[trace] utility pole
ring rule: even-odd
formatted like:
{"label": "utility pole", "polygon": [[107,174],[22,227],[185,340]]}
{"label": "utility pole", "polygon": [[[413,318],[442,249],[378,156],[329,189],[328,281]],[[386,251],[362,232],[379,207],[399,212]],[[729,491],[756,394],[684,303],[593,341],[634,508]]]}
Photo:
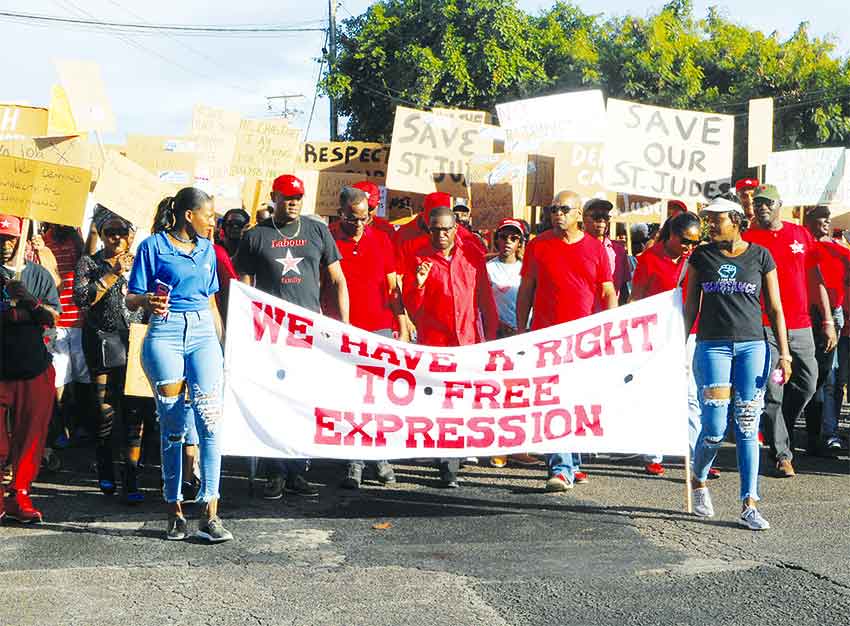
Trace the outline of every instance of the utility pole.
{"label": "utility pole", "polygon": [[[337,44],[336,37],[336,0],[329,0],[328,4],[329,14],[329,25],[328,38],[329,42],[328,55],[328,71],[330,77],[335,70]],[[338,124],[337,107],[333,95],[329,96],[330,104],[330,117],[329,121],[330,137],[330,141],[338,141]]]}

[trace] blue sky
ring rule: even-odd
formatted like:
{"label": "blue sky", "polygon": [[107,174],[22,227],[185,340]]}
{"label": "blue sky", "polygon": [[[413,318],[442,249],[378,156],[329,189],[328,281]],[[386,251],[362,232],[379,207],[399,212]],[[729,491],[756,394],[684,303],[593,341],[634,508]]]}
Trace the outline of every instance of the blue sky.
{"label": "blue sky", "polygon": [[[37,105],[47,105],[51,86],[57,79],[51,60],[63,57],[93,59],[101,64],[109,95],[119,123],[119,134],[106,140],[118,140],[123,133],[178,134],[187,132],[194,102],[239,110],[245,117],[269,115],[265,96],[287,93],[305,95],[290,105],[304,111],[294,123],[304,129],[311,109],[323,33],[315,32],[280,35],[273,38],[174,38],[116,35],[3,23],[0,44],[4,78],[0,101],[23,101]],[[196,24],[285,24],[316,26],[326,17],[327,3],[322,0],[240,0],[236,2],[217,0],[0,0],[2,10],[128,22]],[[707,5],[719,5],[732,20],[767,31],[778,30],[783,37],[793,32],[801,21],[809,21],[812,34],[834,36],[843,55],[850,51],[850,10],[847,0],[818,0],[809,4],[793,0],[694,1],[696,14],[705,15]],[[585,12],[646,15],[664,3],[617,0],[585,0],[576,2]],[[328,138],[328,101],[319,98],[310,131],[311,139]],[[371,2],[367,0],[344,0],[338,10],[340,20],[363,11]],[[524,10],[537,11],[552,5],[551,0],[519,0]]]}

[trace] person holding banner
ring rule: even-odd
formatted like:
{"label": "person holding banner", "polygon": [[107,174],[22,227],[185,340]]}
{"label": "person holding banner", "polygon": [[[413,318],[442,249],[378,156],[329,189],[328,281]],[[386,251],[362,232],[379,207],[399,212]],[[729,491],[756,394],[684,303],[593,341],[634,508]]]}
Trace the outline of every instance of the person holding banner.
{"label": "person holding banner", "polygon": [[[166,539],[181,540],[187,536],[187,523],[182,510],[182,480],[183,448],[190,418],[194,420],[198,435],[202,490],[196,499],[206,505],[196,536],[210,543],[222,542],[233,538],[218,516],[221,457],[217,432],[223,404],[223,358],[221,344],[223,328],[214,297],[219,288],[215,256],[211,242],[203,237],[215,220],[211,197],[199,189],[187,187],[160,202],[154,224],[154,233],[139,245],[130,276],[126,303],[131,312],[143,307],[151,316],[141,355],[143,367],[155,395],[161,433],[163,492],[170,509]],[[190,406],[184,401],[188,394]]]}
{"label": "person holding banner", "polygon": [[[459,228],[455,215],[449,205],[429,207],[430,239],[410,248],[404,260],[407,279],[403,286],[404,302],[411,319],[417,328],[418,343],[430,346],[462,346],[496,339],[499,321],[497,308],[487,273],[485,259],[478,247],[470,245],[458,236]],[[440,459],[439,466],[442,486],[457,489],[460,459]]]}
{"label": "person holding banner", "polygon": [[[759,453],[757,434],[768,378],[775,378],[775,384],[783,385],[791,378],[792,368],[776,265],[769,251],[762,246],[745,241],[741,234],[748,228],[744,210],[738,203],[718,197],[703,210],[708,225],[711,244],[696,248],[689,260],[684,322],[688,333],[699,316],[693,366],[701,412],[701,428],[694,453],[692,486],[695,515],[712,518],[715,510],[706,485],[708,472],[725,437],[731,405],[736,437],[742,511],[737,523],[752,530],[764,530],[771,527],[757,509],[758,491]],[[762,300],[779,348],[779,370],[771,374],[771,357],[762,322]]]}
{"label": "person holding banner", "polygon": [[[342,258],[340,263],[349,291],[349,317],[351,325],[391,339],[397,327],[400,341],[409,341],[403,306],[396,278],[393,247],[388,236],[372,227],[367,194],[359,188],[343,187],[340,194],[340,220],[331,224],[330,230]],[[353,460],[348,463],[346,475],[340,486],[349,489],[358,489],[361,485],[365,461]],[[323,280],[322,291],[322,313],[335,319],[340,319],[332,289]],[[382,460],[376,463],[377,480],[383,485],[396,483],[396,478],[392,467],[388,461]]]}
{"label": "person holding banner", "polygon": [[98,409],[96,419],[96,453],[98,484],[104,495],[113,495],[116,485],[114,470],[112,436],[114,420],[118,415],[125,431],[126,457],[122,473],[123,498],[126,503],[131,504],[143,501],[137,478],[140,457],[144,415],[139,399],[124,395],[130,323],[141,322],[141,311],[129,312],[124,297],[127,290],[126,274],[130,273],[134,258],[130,249],[135,228],[127,221],[99,205],[92,219],[104,248],[93,255],[83,255],[77,264],[73,282],[73,299],[85,319],[82,334],[82,350],[95,384],[95,401]]}
{"label": "person holding banner", "polygon": [[[7,462],[14,468],[8,498],[0,482],[0,519],[5,515],[21,523],[42,522],[43,516],[30,499],[30,488],[38,473],[56,398],[54,369],[43,339],[43,328],[54,326],[62,310],[54,278],[41,265],[24,261],[25,242],[21,217],[0,214],[0,255],[2,259],[0,270],[0,468]],[[11,433],[7,429],[6,411],[10,409]]]}
{"label": "person holding banner", "polygon": [[[260,290],[318,313],[321,309],[320,293],[321,275],[325,272],[329,282],[328,287],[342,322],[349,323],[349,300],[346,279],[340,264],[341,257],[328,227],[318,219],[301,219],[304,191],[304,183],[294,175],[284,174],[273,180],[271,197],[274,207],[274,215],[245,233],[233,261],[242,281]],[[274,461],[263,494],[265,499],[281,499],[285,491],[308,497],[318,496],[318,489],[305,479],[308,466],[306,460],[288,459],[284,461]]]}
{"label": "person holding banner", "polygon": [[[601,241],[581,231],[583,209],[579,195],[570,191],[562,191],[556,195],[548,211],[552,227],[531,241],[526,248],[521,275],[522,279],[517,296],[517,330],[522,333],[527,328],[532,309],[531,329],[535,330],[575,320],[592,314],[598,297],[604,310],[617,308],[618,300],[607,252]],[[587,482],[587,474],[579,470],[581,456],[568,452],[548,455],[549,477],[545,486],[546,491],[559,492],[572,489],[574,482]]]}
{"label": "person holding banner", "polygon": [[374,229],[382,232],[392,239],[396,231],[394,226],[386,219],[377,215],[377,210],[381,203],[381,195],[380,188],[372,182],[366,181],[360,181],[351,186],[366,193],[371,219],[370,226]]}
{"label": "person holding banner", "polygon": [[[680,276],[691,252],[699,245],[701,236],[701,225],[699,217],[693,213],[681,212],[666,221],[659,234],[658,242],[637,258],[637,264],[632,280],[633,290],[630,301],[635,301],[677,288]],[[693,372],[689,373],[688,414],[690,451],[692,455],[700,427],[700,414]],[[646,474],[653,476],[662,476],[665,472],[660,455],[648,455],[644,458]],[[695,336],[690,334],[687,341],[689,360],[692,360],[695,344]]]}
{"label": "person holding banner", "polygon": [[[813,237],[803,226],[781,220],[782,202],[777,188],[772,185],[759,185],[753,199],[756,222],[755,227],[744,234],[744,240],[768,248],[777,266],[780,292],[788,332],[789,354],[794,358],[794,373],[787,387],[768,381],[763,418],[765,422],[764,436],[769,446],[776,476],[782,478],[794,478],[793,456],[795,423],[815,393],[818,373],[815,342],[809,303],[819,314],[820,324],[816,333],[823,342],[825,354],[832,352],[837,344],[835,325],[827,291],[818,265],[820,254]],[[765,318],[764,322],[771,351],[772,362],[776,364],[782,352],[778,348],[777,340],[770,330],[769,321]]]}

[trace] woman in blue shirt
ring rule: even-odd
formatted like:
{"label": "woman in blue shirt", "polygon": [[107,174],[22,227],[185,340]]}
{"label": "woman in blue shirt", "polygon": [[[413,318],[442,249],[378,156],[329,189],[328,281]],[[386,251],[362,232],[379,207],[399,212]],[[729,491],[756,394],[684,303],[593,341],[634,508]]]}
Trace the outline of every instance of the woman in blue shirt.
{"label": "woman in blue shirt", "polygon": [[[208,232],[215,218],[211,200],[203,191],[188,186],[160,203],[153,228],[154,234],[143,241],[137,251],[128,287],[127,304],[131,311],[141,307],[152,314],[142,351],[142,364],[155,394],[160,421],[164,496],[170,506],[167,539],[180,540],[187,536],[187,524],[182,511],[182,466],[183,448],[192,420],[197,430],[200,446],[201,491],[195,500],[206,505],[196,536],[210,542],[227,541],[233,537],[217,516],[221,459],[217,431],[223,404],[223,359],[221,347],[221,319],[213,297],[220,288],[216,271],[216,256],[211,242],[198,234]],[[187,393],[192,406],[187,406],[184,400]]]}

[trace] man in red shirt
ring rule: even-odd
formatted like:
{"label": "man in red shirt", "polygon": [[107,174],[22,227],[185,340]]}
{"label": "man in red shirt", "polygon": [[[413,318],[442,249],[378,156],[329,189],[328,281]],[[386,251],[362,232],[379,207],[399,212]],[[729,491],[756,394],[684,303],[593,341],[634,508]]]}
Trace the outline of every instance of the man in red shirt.
{"label": "man in red shirt", "polygon": [[[821,312],[820,326],[815,333],[822,335],[826,352],[832,352],[837,344],[837,339],[832,312],[821,272],[818,268],[819,252],[811,233],[801,226],[781,220],[781,199],[774,185],[760,185],[753,197],[755,226],[744,233],[743,240],[763,246],[769,250],[777,266],[782,306],[788,331],[793,373],[786,385],[777,384],[769,379],[766,389],[763,416],[763,430],[778,477],[793,477],[795,473],[792,463],[794,425],[815,392],[817,380],[817,363],[815,355],[815,343],[809,309],[809,302]],[[777,367],[779,356],[776,341],[766,315],[764,324],[771,351],[771,371]]]}
{"label": "man in red shirt", "polygon": [[[585,235],[580,228],[582,221],[582,207],[579,196],[575,192],[566,191],[558,193],[549,209],[552,228],[528,243],[523,259],[522,280],[517,297],[517,329],[528,328],[528,320],[533,306],[532,331],[582,318],[591,314],[597,298],[601,301],[603,309],[615,308],[618,303],[607,252],[602,243],[593,237]],[[578,471],[580,457],[569,452],[548,455],[550,477],[546,484],[546,491],[563,491],[572,488],[574,482],[586,482],[586,474]]]}
{"label": "man in red shirt", "polygon": [[754,178],[745,178],[737,181],[735,185],[735,191],[741,205],[744,209],[747,218],[752,224],[754,220],[754,212],[753,199],[756,192],[760,185],[759,180]]}
{"label": "man in red shirt", "polygon": [[[394,250],[388,236],[372,226],[367,194],[361,188],[345,187],[340,192],[340,220],[331,224],[330,230],[342,258],[340,264],[345,277],[349,295],[349,320],[352,325],[385,337],[393,338],[393,327],[399,328],[399,339],[407,342],[407,332],[395,270]],[[365,462],[360,460],[349,462],[346,475],[341,484],[343,488],[358,489],[361,484]],[[334,291],[328,288],[327,281],[323,281],[321,304],[323,314],[340,320]],[[392,467],[387,460],[377,462],[377,478],[383,485],[397,482]]]}
{"label": "man in red shirt", "polygon": [[[842,444],[837,435],[838,419],[843,398],[843,388],[836,387],[836,380],[840,358],[847,359],[847,337],[841,337],[838,350],[827,352],[822,337],[817,337],[816,342],[816,356],[818,364],[817,392],[805,410],[807,435],[807,453],[817,455],[833,456],[841,450]],[[834,242],[831,236],[831,214],[828,206],[817,206],[806,214],[806,226],[816,241],[819,252],[819,267],[823,277],[832,310],[836,333],[842,336],[846,312],[850,310],[850,251],[846,246]],[[812,309],[812,319],[819,319],[818,309]]]}
{"label": "man in red shirt", "polygon": [[[486,267],[485,257],[476,246],[468,244],[458,236],[459,228],[454,214],[449,206],[438,206],[429,211],[430,227],[430,238],[410,248],[404,260],[406,277],[403,288],[405,306],[418,331],[418,343],[431,346],[462,346],[496,339],[499,322],[497,309]],[[457,488],[457,473],[459,469],[459,458],[440,460],[441,483],[446,487]]]}
{"label": "man in red shirt", "polygon": [[[397,257],[402,262],[412,247],[420,246],[429,239],[430,233],[429,228],[431,211],[437,207],[452,207],[452,198],[448,193],[434,192],[425,197],[422,212],[414,219],[403,225],[396,231],[394,241]],[[466,228],[459,228],[456,232],[456,238],[464,244],[471,244],[485,255],[486,250],[478,237]]]}
{"label": "man in red shirt", "polygon": [[[621,242],[611,240],[609,236],[611,218],[610,213],[613,208],[613,204],[607,200],[595,198],[590,200],[584,205],[583,216],[584,232],[600,241],[605,248],[612,272],[612,278],[619,303],[625,303],[629,300],[628,285],[630,278],[630,272],[626,247]],[[601,298],[597,298],[593,308],[594,313],[603,310]]]}
{"label": "man in red shirt", "polygon": [[381,193],[379,187],[373,183],[368,181],[361,181],[354,184],[353,187],[364,192],[367,196],[369,211],[371,218],[370,226],[374,229],[382,232],[392,239],[395,235],[396,231],[395,227],[386,219],[377,215],[377,211],[381,202]]}

